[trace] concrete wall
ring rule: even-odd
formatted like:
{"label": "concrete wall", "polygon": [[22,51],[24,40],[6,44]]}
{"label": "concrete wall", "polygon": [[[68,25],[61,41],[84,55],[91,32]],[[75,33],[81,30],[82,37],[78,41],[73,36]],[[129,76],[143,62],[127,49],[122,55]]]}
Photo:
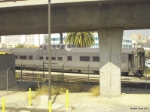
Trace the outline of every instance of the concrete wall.
{"label": "concrete wall", "polygon": [[[10,87],[15,86],[16,82],[15,77],[15,56],[11,54],[5,54],[7,55],[0,54],[0,89],[1,89],[7,88],[7,69],[8,71],[8,87]],[[12,69],[8,70],[9,66],[11,68]]]}

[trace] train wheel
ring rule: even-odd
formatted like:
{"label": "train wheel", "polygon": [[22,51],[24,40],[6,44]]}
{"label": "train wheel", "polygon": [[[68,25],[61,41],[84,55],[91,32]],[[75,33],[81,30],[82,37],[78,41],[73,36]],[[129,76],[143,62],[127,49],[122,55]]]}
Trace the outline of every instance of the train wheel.
{"label": "train wheel", "polygon": [[142,77],[143,76],[141,72],[137,72],[136,74],[138,78]]}
{"label": "train wheel", "polygon": [[124,76],[128,76],[128,72],[122,72],[121,75]]}

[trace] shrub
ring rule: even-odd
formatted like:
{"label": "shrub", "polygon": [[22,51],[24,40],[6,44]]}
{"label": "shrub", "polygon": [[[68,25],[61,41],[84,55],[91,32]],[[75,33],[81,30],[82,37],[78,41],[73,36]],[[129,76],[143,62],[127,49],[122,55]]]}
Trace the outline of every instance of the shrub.
{"label": "shrub", "polygon": [[90,91],[92,94],[92,96],[99,96],[100,94],[100,89],[98,85],[97,86],[93,86],[90,90]]}
{"label": "shrub", "polygon": [[[66,90],[69,90],[69,92],[79,92],[83,91],[84,87],[83,83],[57,83],[59,84],[56,83],[52,85],[51,88],[51,95],[56,95],[61,94],[66,92]],[[48,86],[44,85],[40,87],[38,87],[38,90],[37,88],[36,92],[34,96],[35,97],[42,95],[45,95],[43,94],[47,95],[48,93]]]}
{"label": "shrub", "polygon": [[144,73],[146,76],[146,74],[150,75],[150,68],[145,66],[145,70]]}

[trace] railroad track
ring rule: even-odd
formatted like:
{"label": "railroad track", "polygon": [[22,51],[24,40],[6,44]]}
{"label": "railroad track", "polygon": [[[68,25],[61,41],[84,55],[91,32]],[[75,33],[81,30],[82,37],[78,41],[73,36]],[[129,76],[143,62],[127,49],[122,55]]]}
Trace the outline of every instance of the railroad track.
{"label": "railroad track", "polygon": [[[54,81],[56,80],[57,81],[61,80],[73,82],[76,81],[84,81],[95,82],[99,82],[99,77],[100,79],[99,75],[93,74],[85,74],[73,73],[69,73],[55,72],[51,72],[51,76]],[[20,79],[21,77],[21,73],[22,75],[22,81],[23,80],[29,80],[33,81],[37,79],[43,79],[48,80],[48,77],[49,73],[44,71],[45,72],[41,71],[36,71],[22,70],[22,73],[21,72],[20,70],[16,70],[16,72],[18,75],[18,79]],[[146,78],[144,77],[141,78],[128,76],[121,76],[121,79],[122,83],[127,83],[125,82],[130,83],[128,82],[132,83],[130,82],[135,83],[144,83],[146,82]],[[147,83],[150,83],[150,77],[147,78]]]}
{"label": "railroad track", "polygon": [[[64,82],[69,84],[70,83],[83,82],[86,86],[87,84],[91,86],[94,85],[99,85],[99,75],[91,74],[87,75],[89,74],[70,73],[55,72],[51,72],[51,81],[53,82],[60,83],[58,84],[64,83]],[[20,70],[16,70],[16,72],[18,75],[18,83],[21,84],[21,88],[23,88],[27,89],[29,87],[37,87],[38,83],[39,83],[43,84],[43,80],[44,78],[45,84],[48,84],[48,77],[49,73],[45,71],[43,75],[43,71],[35,71],[23,70],[22,73],[22,81],[21,78]],[[124,88],[138,88],[143,89],[145,88],[150,89],[150,79],[148,76],[147,81],[145,77],[138,78],[138,77],[125,76],[121,76],[121,87]]]}

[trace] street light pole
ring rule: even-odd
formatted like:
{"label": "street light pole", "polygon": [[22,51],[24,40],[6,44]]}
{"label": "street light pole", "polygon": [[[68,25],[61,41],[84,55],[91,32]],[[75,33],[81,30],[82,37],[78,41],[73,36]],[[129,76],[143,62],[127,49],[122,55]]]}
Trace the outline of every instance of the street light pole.
{"label": "street light pole", "polygon": [[51,5],[51,0],[48,0],[48,44],[49,50],[48,48],[49,62],[49,81],[48,85],[49,91],[49,100],[51,100],[51,27],[50,29],[51,25],[51,18],[50,20],[51,16],[50,17],[51,13],[51,8],[50,3]]}

